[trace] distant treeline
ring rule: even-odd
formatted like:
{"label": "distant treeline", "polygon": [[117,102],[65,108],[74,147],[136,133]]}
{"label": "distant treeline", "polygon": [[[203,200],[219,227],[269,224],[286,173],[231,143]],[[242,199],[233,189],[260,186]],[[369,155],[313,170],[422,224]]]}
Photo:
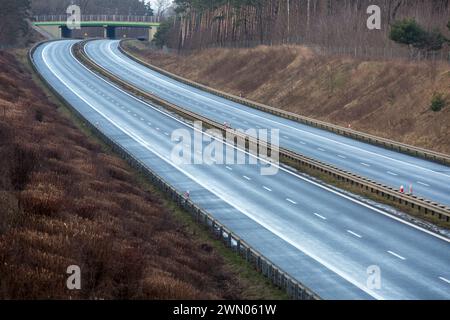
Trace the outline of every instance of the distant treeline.
{"label": "distant treeline", "polygon": [[153,13],[150,4],[144,2],[144,0],[73,0],[75,1],[67,0],[31,0],[32,4],[32,9],[33,15],[50,15],[54,14],[56,15],[65,14],[67,7],[71,4],[75,4],[79,6],[82,14],[100,14],[111,15],[115,14],[122,15],[152,15]]}
{"label": "distant treeline", "polygon": [[[428,30],[437,28],[444,33],[448,32],[446,26],[450,16],[449,0],[285,0],[175,0],[177,16],[167,22],[158,38],[159,44],[166,44],[171,47],[192,49],[214,45],[226,45],[232,43],[308,43],[326,47],[356,47],[360,46],[383,47],[395,45],[389,38],[390,27],[396,21],[413,16],[419,24]],[[382,29],[369,31],[366,24],[368,18],[367,9],[370,5],[378,5],[381,9]]]}
{"label": "distant treeline", "polygon": [[28,25],[25,19],[29,16],[30,0],[0,0],[0,49],[9,46],[26,42],[26,38],[28,31]]}

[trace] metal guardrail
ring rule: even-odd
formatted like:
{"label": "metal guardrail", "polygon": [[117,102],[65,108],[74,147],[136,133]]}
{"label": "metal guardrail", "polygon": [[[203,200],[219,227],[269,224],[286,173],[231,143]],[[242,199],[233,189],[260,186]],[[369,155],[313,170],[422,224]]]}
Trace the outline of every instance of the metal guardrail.
{"label": "metal guardrail", "polygon": [[389,149],[429,160],[450,166],[450,155],[445,154],[406,144],[368,134],[318,120],[303,116],[259,103],[218,90],[195,82],[150,64],[134,56],[123,47],[122,43],[130,40],[122,40],[119,46],[119,50],[130,58],[140,63],[153,70],[163,74],[171,78],[194,87],[213,94],[244,105],[266,112],[288,119],[332,132],[347,137]]}
{"label": "metal guardrail", "polygon": [[[410,194],[400,192],[391,187],[328,164],[296,153],[292,151],[280,148],[280,159],[287,159],[294,162],[300,166],[309,168],[328,175],[340,181],[345,182],[382,197],[404,207],[410,208],[426,215],[435,216],[444,221],[450,222],[450,208],[432,201]],[[202,116],[171,104],[155,96],[141,90],[116,77],[112,74],[103,69],[107,76],[128,89],[148,99],[152,100],[177,112],[183,113],[188,116],[202,121],[221,130],[224,130],[224,126],[208,119]],[[137,58],[119,46],[120,50],[130,58],[139,63],[153,70],[161,73],[174,79],[201,89],[205,88],[209,89],[209,92],[215,94],[216,90],[196,83],[168,72],[162,69],[147,63]],[[333,126],[326,123],[314,120],[309,120],[313,122],[315,127],[326,129],[325,126]],[[340,134],[347,136],[348,129],[334,126],[343,130]],[[240,103],[241,98],[233,96],[236,100],[232,100]],[[228,98],[228,94],[223,94],[222,97]],[[100,69],[102,67],[95,65]]]}
{"label": "metal guardrail", "polygon": [[[218,221],[205,210],[197,205],[174,188],[145,164],[140,160],[136,158],[113,139],[105,134],[100,128],[94,125],[66,100],[60,93],[56,91],[38,71],[33,58],[33,54],[38,46],[44,43],[58,40],[42,41],[37,44],[29,51],[28,58],[32,68],[49,90],[80,119],[115,152],[119,154],[133,167],[150,179],[151,182],[182,208],[191,214],[197,222],[208,228],[216,237],[222,241],[230,248],[242,257],[279,288],[284,289],[291,298],[305,300],[317,300],[321,299],[318,295],[285,272],[260,253]],[[74,53],[78,49],[74,47]]]}

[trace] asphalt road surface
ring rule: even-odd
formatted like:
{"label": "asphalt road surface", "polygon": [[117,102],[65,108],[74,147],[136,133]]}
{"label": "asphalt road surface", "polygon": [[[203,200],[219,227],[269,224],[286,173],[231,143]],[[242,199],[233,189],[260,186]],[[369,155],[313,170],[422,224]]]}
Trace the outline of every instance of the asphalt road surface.
{"label": "asphalt road surface", "polygon": [[220,123],[228,122],[234,128],[240,128],[245,129],[256,128],[280,129],[280,146],[285,148],[371,179],[397,189],[402,185],[407,193],[412,185],[414,194],[444,205],[450,206],[450,167],[445,166],[368,144],[273,115],[236,103],[181,83],[145,67],[123,55],[118,49],[119,42],[115,40],[98,40],[87,43],[86,51],[89,57],[104,68],[132,84],[144,90],[152,93],[170,102],[207,117]]}
{"label": "asphalt road surface", "polygon": [[[193,136],[194,130],[191,124],[162,109],[139,100],[94,74],[78,62],[70,52],[75,40],[64,40],[44,44],[38,47],[33,56],[39,71],[60,94],[92,123],[181,192],[189,190],[191,199],[209,212],[219,221],[284,270],[325,299],[450,299],[450,241],[391,216],[384,212],[282,168],[273,177],[259,174],[265,163],[233,165],[176,163],[171,156],[175,146],[183,144],[185,140],[172,139],[172,133],[181,129]],[[368,286],[368,268],[372,266],[379,269],[381,282],[379,287]],[[197,155],[192,151],[191,159]]]}

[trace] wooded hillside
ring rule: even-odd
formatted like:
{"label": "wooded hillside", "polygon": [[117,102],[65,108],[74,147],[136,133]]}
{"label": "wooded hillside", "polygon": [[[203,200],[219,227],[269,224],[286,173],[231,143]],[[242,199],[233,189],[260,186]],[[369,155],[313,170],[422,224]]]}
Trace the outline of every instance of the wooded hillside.
{"label": "wooded hillside", "polygon": [[[449,0],[343,0],[339,1],[333,0],[175,0],[178,16],[170,22],[172,27],[167,37],[167,44],[172,47],[181,48],[196,48],[214,45],[248,44],[297,43],[303,44],[307,43],[329,47],[353,47],[364,46],[379,47],[396,46],[389,39],[389,30],[393,22],[408,17],[413,17],[428,30],[437,28],[444,32],[450,16]],[[369,16],[367,9],[371,5],[377,5],[381,8],[382,24],[381,30],[369,30],[366,23]]]}

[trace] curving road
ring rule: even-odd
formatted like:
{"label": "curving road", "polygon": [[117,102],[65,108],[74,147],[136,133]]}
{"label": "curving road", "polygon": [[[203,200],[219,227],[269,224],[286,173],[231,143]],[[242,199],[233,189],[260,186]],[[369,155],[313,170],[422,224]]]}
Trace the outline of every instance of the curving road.
{"label": "curving road", "polygon": [[407,192],[412,184],[414,194],[441,204],[450,206],[450,167],[445,166],[368,144],[305,125],[257,110],[225,99],[181,83],[145,67],[123,55],[118,49],[119,42],[115,40],[97,40],[87,43],[86,52],[90,58],[104,68],[132,84],[142,89],[152,93],[170,102],[207,117],[220,123],[228,122],[235,128],[272,128],[280,130],[280,146],[285,148],[371,179],[398,189],[402,184]]}
{"label": "curving road", "polygon": [[[71,47],[77,42],[71,39],[39,45],[33,56],[38,70],[46,79],[66,100],[92,123],[180,191],[189,190],[192,199],[265,256],[325,299],[450,299],[450,241],[391,216],[377,209],[281,168],[276,176],[260,176],[261,163],[256,165],[192,165],[174,163],[170,155],[174,147],[180,143],[170,137],[176,129],[182,129],[193,135],[195,130],[190,124],[158,107],[146,103],[132,96],[89,71],[76,60],[71,53]],[[381,271],[381,288],[367,287],[367,267],[377,265]]]}

